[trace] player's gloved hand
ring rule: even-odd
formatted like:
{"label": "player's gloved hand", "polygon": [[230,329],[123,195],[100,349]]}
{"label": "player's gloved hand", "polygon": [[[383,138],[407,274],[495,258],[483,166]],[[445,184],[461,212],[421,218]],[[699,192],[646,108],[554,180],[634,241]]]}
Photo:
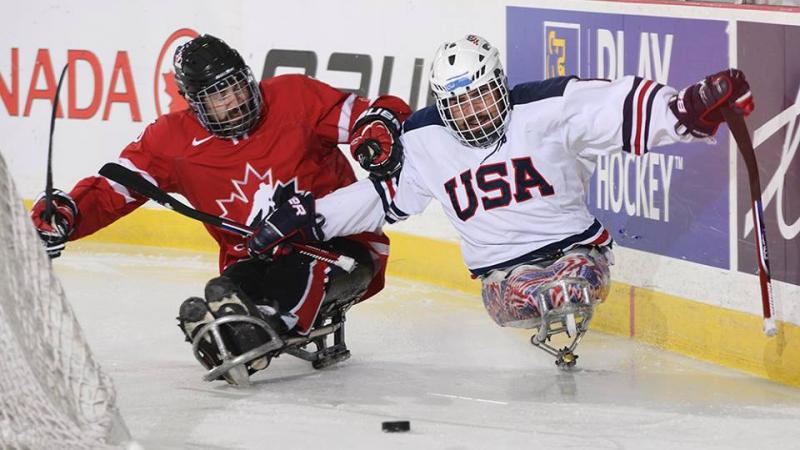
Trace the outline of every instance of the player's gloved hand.
{"label": "player's gloved hand", "polygon": [[67,193],[60,190],[54,189],[51,197],[52,211],[49,221],[44,217],[47,205],[45,194],[41,193],[34,203],[31,213],[33,223],[45,245],[46,252],[52,258],[58,257],[64,249],[69,237],[73,233],[78,213],[77,205]]}
{"label": "player's gloved hand", "polygon": [[403,149],[399,138],[401,130],[401,124],[399,118],[389,109],[378,107],[370,107],[358,119],[353,128],[350,146],[352,155],[364,169],[370,172],[370,176],[377,179],[385,179],[390,177],[400,170],[403,160]]}
{"label": "player's gloved hand", "polygon": [[737,69],[728,69],[707,77],[695,84],[689,86],[679,92],[677,96],[670,99],[670,108],[677,118],[676,131],[682,135],[690,134],[695,137],[706,138],[713,136],[716,132],[720,123],[724,121],[720,108],[726,107],[738,114],[748,116],[754,109],[753,97],[748,83],[743,72]]}
{"label": "player's gloved hand", "polygon": [[305,242],[323,240],[322,232],[317,222],[315,210],[315,202],[312,194],[308,193],[294,195],[278,207],[258,225],[255,231],[247,240],[248,251],[251,256],[270,260],[287,254],[291,252],[290,242]]}

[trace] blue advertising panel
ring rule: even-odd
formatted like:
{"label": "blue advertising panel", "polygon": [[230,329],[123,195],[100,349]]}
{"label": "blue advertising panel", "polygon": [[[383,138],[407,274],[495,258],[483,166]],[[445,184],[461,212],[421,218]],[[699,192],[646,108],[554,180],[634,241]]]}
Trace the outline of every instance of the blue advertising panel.
{"label": "blue advertising panel", "polygon": [[[728,66],[728,39],[725,21],[668,18],[517,7],[507,7],[507,65],[510,84],[572,74],[585,78],[615,79],[627,75],[636,75],[680,89]],[[713,144],[701,142],[660,147],[641,157],[622,152],[598,159],[587,200],[591,210],[612,233],[618,245],[722,268],[729,268],[729,159],[727,130],[723,125],[717,135],[717,142]]]}

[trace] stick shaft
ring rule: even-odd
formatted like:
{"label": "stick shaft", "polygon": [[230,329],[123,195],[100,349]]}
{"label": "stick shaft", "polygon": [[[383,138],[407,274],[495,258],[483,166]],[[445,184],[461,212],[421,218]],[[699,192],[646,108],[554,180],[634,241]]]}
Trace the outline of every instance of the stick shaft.
{"label": "stick shaft", "polygon": [[766,230],[763,218],[763,208],[759,173],[755,153],[749,133],[743,118],[727,108],[721,108],[722,113],[736,142],[747,169],[751,199],[751,203],[753,210],[754,236],[757,252],[759,276],[761,291],[763,316],[765,320],[765,333],[772,336],[775,332],[774,325],[774,301],[771,283],[766,234]]}
{"label": "stick shaft", "polygon": [[[107,163],[100,169],[99,174],[121,184],[145,197],[150,199],[180,214],[242,236],[247,237],[253,234],[255,229],[249,226],[217,216],[212,215],[195,209],[181,202],[138,174],[125,167],[115,163]],[[355,260],[350,257],[331,252],[311,246],[297,243],[289,243],[292,247],[304,254],[337,266],[348,272],[352,271],[355,266]]]}
{"label": "stick shaft", "polygon": [[56,89],[53,101],[51,115],[49,139],[47,162],[46,184],[45,191],[45,210],[43,216],[44,222],[50,222],[53,213],[52,194],[53,189],[52,174],[52,161],[53,139],[55,125],[59,104],[59,95],[68,66],[68,63],[62,69]]}

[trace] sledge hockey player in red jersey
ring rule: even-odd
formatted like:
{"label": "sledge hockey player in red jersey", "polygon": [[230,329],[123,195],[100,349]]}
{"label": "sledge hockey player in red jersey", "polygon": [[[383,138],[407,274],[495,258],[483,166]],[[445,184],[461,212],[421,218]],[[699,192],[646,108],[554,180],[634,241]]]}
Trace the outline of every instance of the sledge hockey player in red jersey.
{"label": "sledge hockey player in red jersey", "polygon": [[[160,116],[123,150],[118,162],[165,191],[182,194],[196,209],[257,228],[259,233],[286,242],[297,239],[322,241],[312,200],[356,181],[356,176],[336,144],[349,143],[354,154],[370,150],[398,156],[363,163],[367,169],[388,177],[399,167],[399,152],[381,148],[396,146],[400,123],[411,111],[401,99],[385,95],[370,103],[367,99],[340,91],[304,75],[283,75],[258,83],[238,52],[216,37],[204,34],[177,48],[174,57],[175,78],[180,91],[192,109]],[[192,297],[181,304],[178,320],[188,340],[194,339],[203,326],[228,315],[251,316],[267,322],[277,334],[305,337],[321,322],[318,312],[330,303],[365,300],[383,288],[389,241],[379,228],[323,241],[319,247],[355,258],[358,267],[350,274],[323,261],[295,252],[276,260],[271,253],[254,250],[249,239],[206,225],[207,230],[219,244],[219,276],[207,282],[204,298]],[[34,203],[32,218],[51,256],[58,256],[67,241],[82,238],[108,225],[142,205],[147,199],[100,175],[83,179],[68,193],[56,190],[53,200],[55,214],[49,223],[41,219],[47,203],[42,197]],[[223,338],[229,349],[218,349],[209,333],[195,350],[208,369],[221,364],[220,352],[240,355],[264,343],[269,333],[250,322],[232,322],[224,326]],[[266,367],[268,357],[249,362],[249,371]],[[341,338],[336,358],[343,359],[349,355]],[[327,362],[314,359],[315,367]]]}
{"label": "sledge hockey player in red jersey", "polygon": [[[563,77],[520,84],[509,90],[498,50],[479,36],[473,35],[441,45],[433,60],[430,81],[436,104],[417,111],[404,123],[401,139],[404,161],[396,189],[378,198],[367,183],[356,183],[317,201],[317,212],[327,219],[321,228],[327,238],[377,228],[384,220],[391,223],[422,212],[433,199],[438,200],[458,233],[463,257],[472,275],[481,279],[483,302],[490,316],[501,326],[537,329],[531,343],[553,355],[561,368],[575,365],[574,350],[587,329],[595,306],[607,297],[610,275],[612,236],[589,211],[584,198],[598,155],[622,150],[643,155],[650,147],[713,137],[723,119],[719,108],[725,107],[747,116],[753,109],[753,96],[742,72],[732,68],[709,76],[679,92],[667,86],[631,75],[612,81]],[[573,339],[567,347],[559,349],[551,345],[549,337],[565,332]],[[341,211],[349,204],[361,205],[347,223],[340,223]]]}

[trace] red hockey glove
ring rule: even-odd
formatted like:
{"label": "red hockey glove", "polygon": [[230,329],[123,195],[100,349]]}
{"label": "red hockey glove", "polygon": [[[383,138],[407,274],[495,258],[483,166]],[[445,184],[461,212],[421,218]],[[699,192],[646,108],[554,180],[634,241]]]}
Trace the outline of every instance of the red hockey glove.
{"label": "red hockey glove", "polygon": [[367,109],[356,121],[351,134],[352,138],[350,144],[351,152],[353,156],[365,170],[369,171],[371,178],[386,179],[398,172],[402,166],[403,156],[403,149],[399,139],[401,128],[401,123],[397,116],[389,109],[378,107],[373,107]]}
{"label": "red hockey glove", "polygon": [[64,249],[69,237],[73,232],[78,213],[76,204],[68,194],[60,190],[54,189],[51,199],[52,209],[52,214],[48,221],[43,218],[47,204],[44,192],[39,196],[34,203],[31,213],[33,223],[45,245],[46,252],[52,258],[58,257]]}
{"label": "red hockey glove", "polygon": [[687,87],[670,100],[670,108],[678,119],[675,131],[682,135],[690,134],[695,137],[706,138],[714,135],[720,123],[724,121],[720,108],[727,107],[736,113],[746,116],[750,114],[754,108],[753,97],[748,83],[743,72],[736,69],[728,69],[709,76],[697,83]]}
{"label": "red hockey glove", "polygon": [[315,202],[312,194],[308,193],[294,195],[278,207],[268,216],[262,222],[248,239],[247,244],[249,254],[254,257],[270,260],[287,254],[291,252],[290,242],[305,242],[322,240],[322,232],[316,220]]}

